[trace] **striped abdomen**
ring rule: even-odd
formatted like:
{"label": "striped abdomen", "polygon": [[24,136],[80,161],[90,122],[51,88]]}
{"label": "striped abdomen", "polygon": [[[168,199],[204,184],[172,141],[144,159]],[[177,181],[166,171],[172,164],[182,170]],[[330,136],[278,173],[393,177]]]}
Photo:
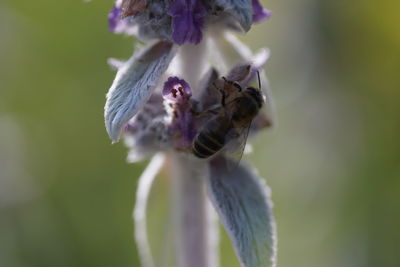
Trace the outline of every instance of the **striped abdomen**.
{"label": "striped abdomen", "polygon": [[213,155],[223,148],[225,144],[225,137],[230,128],[230,122],[223,116],[214,119],[210,121],[205,125],[203,129],[195,138],[193,144],[193,151],[194,155],[200,158],[207,158]]}

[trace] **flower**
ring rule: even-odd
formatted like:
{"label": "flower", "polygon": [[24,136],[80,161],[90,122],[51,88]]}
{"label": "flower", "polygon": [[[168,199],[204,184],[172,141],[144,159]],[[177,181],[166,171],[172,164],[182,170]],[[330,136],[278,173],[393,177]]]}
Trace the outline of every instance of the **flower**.
{"label": "flower", "polygon": [[170,41],[180,45],[188,43],[198,44],[202,39],[203,33],[207,28],[216,26],[226,29],[238,31],[248,31],[253,22],[260,22],[270,17],[271,13],[269,10],[263,8],[258,0],[166,0],[118,0],[109,14],[109,30],[116,33],[125,33],[136,36],[143,40],[156,39]]}
{"label": "flower", "polygon": [[116,29],[119,23],[119,20],[121,16],[122,11],[121,9],[114,6],[108,15],[109,30],[112,31],[116,32],[117,31]]}
{"label": "flower", "polygon": [[202,37],[202,29],[204,26],[204,18],[206,14],[206,10],[204,6],[201,1],[195,0],[178,0],[172,3],[168,11],[168,15],[170,15],[172,19],[172,26],[173,30],[172,37],[173,41],[178,44],[181,45],[185,43],[190,43],[197,44],[201,41]]}
{"label": "flower", "polygon": [[190,100],[192,95],[191,88],[187,82],[177,77],[169,77],[167,81],[164,83],[163,92],[162,92],[166,107],[167,113],[168,111],[171,119],[170,131],[180,137],[174,139],[178,141],[176,142],[175,147],[178,150],[191,150],[191,144],[196,133],[195,128],[195,124],[191,109],[192,107]]}
{"label": "flower", "polygon": [[[250,135],[254,135],[262,129],[270,127],[274,124],[273,108],[268,83],[263,68],[269,56],[268,50],[262,49],[255,54],[234,36],[232,32],[247,32],[252,24],[270,17],[270,11],[263,8],[258,0],[117,0],[109,16],[109,27],[112,32],[134,35],[144,42],[145,46],[136,50],[130,59],[125,62],[110,60],[118,72],[108,93],[105,108],[105,121],[107,132],[114,143],[122,137],[129,149],[128,161],[136,162],[152,156],[151,162],[139,180],[134,214],[136,239],[143,266],[157,266],[147,235],[146,213],[149,194],[156,177],[168,172],[174,193],[173,209],[176,245],[174,266],[209,267],[217,266],[217,243],[214,235],[216,227],[211,208],[206,204],[210,201],[231,239],[241,265],[245,267],[274,266],[276,259],[276,235],[269,190],[263,181],[251,167],[242,161],[239,165],[229,155],[228,144],[235,149],[238,138],[232,136],[219,144],[212,156],[202,160],[193,154],[193,145],[197,136],[213,120],[224,113],[225,101],[231,101],[234,96],[231,90],[244,90],[253,83],[255,87],[263,91],[263,108],[254,118],[249,129]],[[229,130],[219,133],[224,139]]]}
{"label": "flower", "polygon": [[264,8],[262,6],[259,1],[260,0],[252,0],[253,12],[253,22],[257,23],[269,18],[272,14],[272,12],[271,11]]}

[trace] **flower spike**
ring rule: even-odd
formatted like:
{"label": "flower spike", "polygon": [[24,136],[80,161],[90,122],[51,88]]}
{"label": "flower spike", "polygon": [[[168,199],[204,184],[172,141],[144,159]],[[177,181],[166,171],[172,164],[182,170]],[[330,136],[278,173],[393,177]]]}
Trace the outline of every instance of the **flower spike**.
{"label": "flower spike", "polygon": [[[230,157],[235,159],[235,149],[242,154],[247,138],[274,124],[273,107],[267,79],[263,69],[269,57],[269,50],[261,49],[256,53],[234,36],[234,32],[244,33],[250,30],[251,26],[270,17],[272,12],[262,7],[260,0],[115,0],[115,4],[108,16],[110,32],[136,36],[143,44],[127,62],[109,58],[109,65],[118,72],[107,94],[104,112],[106,129],[112,141],[117,142],[121,136],[129,149],[128,162],[136,162],[152,157],[150,163],[139,180],[134,215],[137,246],[143,267],[154,267],[165,265],[180,267],[218,267],[218,241],[216,211],[233,244],[237,257],[242,267],[274,267],[276,263],[276,232],[269,188],[253,169],[243,162],[233,162]],[[162,189],[171,190],[170,200],[161,213],[167,213],[166,236],[148,227],[147,221],[154,219],[150,212],[157,212],[157,218],[161,218],[160,209],[151,209],[153,201],[152,188],[159,181],[169,184]]]}
{"label": "flower spike", "polygon": [[181,45],[187,43],[197,44],[201,41],[202,37],[202,29],[204,26],[204,18],[206,14],[206,10],[201,1],[197,0],[176,0],[170,7],[168,13],[172,18],[172,26],[173,30],[172,37],[175,43]]}

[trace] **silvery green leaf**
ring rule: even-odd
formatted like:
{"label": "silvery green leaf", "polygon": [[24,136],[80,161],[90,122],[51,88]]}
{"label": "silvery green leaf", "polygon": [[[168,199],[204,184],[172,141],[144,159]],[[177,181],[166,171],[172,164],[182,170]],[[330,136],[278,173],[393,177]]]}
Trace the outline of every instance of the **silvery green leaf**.
{"label": "silvery green leaf", "polygon": [[154,260],[151,252],[147,230],[147,225],[146,212],[148,204],[149,195],[154,183],[155,179],[160,171],[165,161],[165,156],[160,153],[154,156],[149,164],[141,176],[140,176],[137,189],[135,207],[134,206],[133,216],[135,224],[135,236],[136,242],[139,252],[142,266],[147,267],[154,267]]}
{"label": "silvery green leaf", "polygon": [[224,11],[234,17],[239,23],[243,30],[247,32],[250,28],[252,24],[253,9],[251,0],[216,0],[215,4],[220,6],[224,8]]}
{"label": "silvery green leaf", "polygon": [[172,43],[165,42],[159,42],[143,50],[136,53],[124,64],[119,68],[114,81],[106,97],[105,114],[105,124],[108,133],[113,142],[117,142],[120,138],[121,130],[123,127],[149,99],[157,84],[162,75],[168,67],[175,54],[176,50]]}
{"label": "silvery green leaf", "polygon": [[232,171],[228,172],[224,163],[213,161],[211,165],[209,183],[209,194],[213,204],[219,214],[221,221],[233,243],[235,251],[238,257],[242,267],[264,267],[275,266],[276,258],[276,232],[274,220],[272,212],[272,204],[270,198],[270,190],[262,179],[248,166],[240,165]]}
{"label": "silvery green leaf", "polygon": [[128,162],[137,162],[151,156],[157,152],[167,150],[171,144],[171,132],[168,127],[165,110],[163,106],[163,100],[160,94],[154,93],[151,96],[149,100],[136,114],[133,118],[129,120],[127,124],[124,128],[124,133],[123,137],[126,145],[129,149],[128,158]]}
{"label": "silvery green leaf", "polygon": [[138,129],[134,134],[130,133],[125,134],[124,137],[125,144],[130,148],[128,155],[127,161],[131,163],[142,161],[144,159],[153,155],[158,151],[162,151],[167,149],[170,145],[170,132],[168,131],[168,127],[166,123],[165,118],[159,116],[153,118],[153,120],[149,120],[146,124],[142,129]]}

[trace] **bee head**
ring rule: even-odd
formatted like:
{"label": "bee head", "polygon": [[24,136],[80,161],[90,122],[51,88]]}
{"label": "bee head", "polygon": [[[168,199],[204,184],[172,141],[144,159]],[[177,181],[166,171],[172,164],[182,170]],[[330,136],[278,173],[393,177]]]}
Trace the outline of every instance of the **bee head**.
{"label": "bee head", "polygon": [[253,87],[247,87],[245,93],[252,97],[254,101],[256,101],[257,104],[260,109],[262,106],[263,101],[263,97],[259,89],[257,89]]}

